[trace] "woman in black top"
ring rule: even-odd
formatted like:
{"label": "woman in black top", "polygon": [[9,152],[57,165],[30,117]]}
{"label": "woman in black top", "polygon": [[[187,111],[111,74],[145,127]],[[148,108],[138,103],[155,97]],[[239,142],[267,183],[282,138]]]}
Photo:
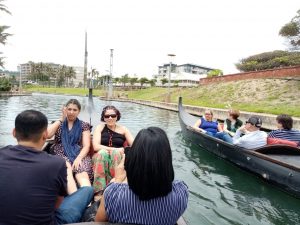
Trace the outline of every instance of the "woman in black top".
{"label": "woman in black top", "polygon": [[106,186],[114,176],[114,166],[118,164],[122,157],[122,153],[124,153],[124,146],[127,145],[132,146],[133,138],[130,132],[126,127],[121,125],[116,122],[120,120],[121,115],[118,109],[113,106],[107,106],[103,108],[101,116],[101,121],[105,122],[98,125],[95,130],[93,136],[93,146],[95,153],[92,160],[93,162],[94,180],[93,185],[96,195],[95,199],[97,200],[102,193]]}
{"label": "woman in black top", "polygon": [[240,128],[243,124],[243,122],[237,118],[241,115],[240,114],[239,110],[230,109],[228,113],[228,117],[225,121],[224,126],[224,131],[228,133],[233,137],[238,128]]}

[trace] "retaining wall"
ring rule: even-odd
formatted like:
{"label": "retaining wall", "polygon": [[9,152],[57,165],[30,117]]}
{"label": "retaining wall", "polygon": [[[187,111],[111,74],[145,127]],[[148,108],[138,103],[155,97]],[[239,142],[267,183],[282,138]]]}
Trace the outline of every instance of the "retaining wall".
{"label": "retaining wall", "polygon": [[200,79],[199,84],[202,85],[218,82],[225,82],[242,80],[251,79],[255,79],[276,78],[297,77],[299,77],[300,80],[300,66],[296,66],[292,67],[286,67],[274,69],[260,71],[244,72],[245,73],[230,74],[222,76],[208,78],[204,78]]}

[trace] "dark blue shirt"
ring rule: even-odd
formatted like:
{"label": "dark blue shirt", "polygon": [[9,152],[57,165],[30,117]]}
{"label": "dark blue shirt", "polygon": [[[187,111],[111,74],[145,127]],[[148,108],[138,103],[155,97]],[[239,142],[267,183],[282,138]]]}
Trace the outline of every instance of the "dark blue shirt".
{"label": "dark blue shirt", "polygon": [[66,195],[67,179],[66,163],[63,159],[57,156],[47,154],[47,153],[23,146],[18,145],[16,146],[7,146],[1,149],[0,150],[0,224],[4,224],[11,225],[16,224],[29,225],[37,225],[56,224],[55,217],[55,203],[58,195]]}
{"label": "dark blue shirt", "polygon": [[205,120],[202,116],[201,119],[201,123],[199,127],[200,128],[208,132],[211,132],[214,136],[218,131],[218,122],[214,121],[209,121]]}

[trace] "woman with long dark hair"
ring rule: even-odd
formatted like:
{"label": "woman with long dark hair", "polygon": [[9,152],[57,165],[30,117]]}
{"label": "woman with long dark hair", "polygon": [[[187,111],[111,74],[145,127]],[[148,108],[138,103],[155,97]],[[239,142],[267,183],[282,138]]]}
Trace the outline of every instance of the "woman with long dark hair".
{"label": "woman with long dark hair", "polygon": [[172,154],[169,141],[165,132],[161,129],[157,127],[150,127],[140,131],[136,137],[131,148],[126,153],[126,159],[124,154],[120,163],[116,168],[115,177],[105,190],[98,210],[96,216],[96,221],[101,222],[108,221],[114,223],[172,225],[176,224],[176,222],[186,209],[188,200],[188,188],[183,181],[174,181],[174,171],[172,163]]}

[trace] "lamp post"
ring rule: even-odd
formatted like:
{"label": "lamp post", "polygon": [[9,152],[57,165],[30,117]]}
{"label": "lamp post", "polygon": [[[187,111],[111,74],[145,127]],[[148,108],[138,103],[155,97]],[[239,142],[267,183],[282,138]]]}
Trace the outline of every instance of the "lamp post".
{"label": "lamp post", "polygon": [[19,91],[20,95],[22,91],[22,80],[21,69],[21,65],[19,65]]}
{"label": "lamp post", "polygon": [[173,57],[177,56],[174,54],[168,54],[168,55],[170,59],[169,71],[168,78],[168,97],[167,101],[170,102],[171,96],[170,86],[171,84],[170,85],[171,79],[171,73],[172,61]]}

